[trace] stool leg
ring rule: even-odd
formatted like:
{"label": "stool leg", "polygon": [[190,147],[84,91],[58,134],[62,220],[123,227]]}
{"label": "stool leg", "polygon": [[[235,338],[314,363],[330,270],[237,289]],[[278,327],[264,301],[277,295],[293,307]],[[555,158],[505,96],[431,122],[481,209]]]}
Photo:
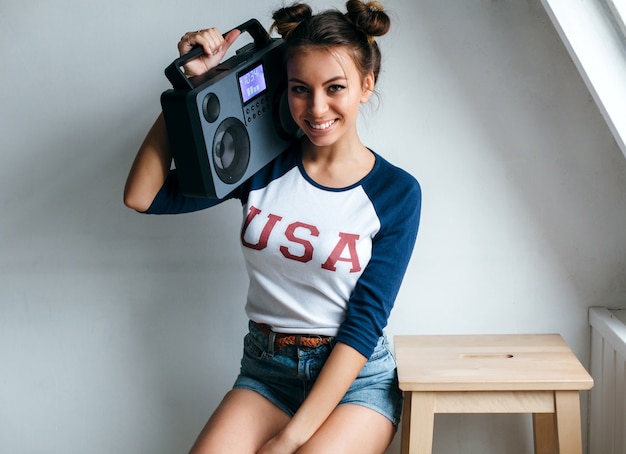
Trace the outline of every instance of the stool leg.
{"label": "stool leg", "polygon": [[558,454],[556,426],[556,417],[555,413],[534,413],[533,418],[534,448],[534,454]]}
{"label": "stool leg", "polygon": [[434,427],[435,393],[421,392],[405,392],[405,397],[403,411],[401,450],[401,454],[432,454],[433,435]]}
{"label": "stool leg", "polygon": [[401,442],[401,454],[409,454],[410,433],[411,411],[412,392],[404,392],[403,395],[404,399],[401,426],[402,435]]}
{"label": "stool leg", "polygon": [[579,391],[555,391],[555,397],[557,432],[557,436],[559,443],[559,452],[563,454],[582,454],[582,441],[581,428],[580,405]]}

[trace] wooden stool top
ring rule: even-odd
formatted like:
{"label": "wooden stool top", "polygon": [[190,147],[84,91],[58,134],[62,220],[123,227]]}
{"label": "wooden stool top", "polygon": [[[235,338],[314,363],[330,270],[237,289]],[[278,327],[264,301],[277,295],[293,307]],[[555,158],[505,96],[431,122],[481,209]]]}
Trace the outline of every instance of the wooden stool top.
{"label": "wooden stool top", "polygon": [[593,379],[585,369],[559,334],[516,334],[512,335],[402,335],[394,337],[395,351],[400,387],[404,391],[498,391],[535,390],[585,390],[593,387]]}

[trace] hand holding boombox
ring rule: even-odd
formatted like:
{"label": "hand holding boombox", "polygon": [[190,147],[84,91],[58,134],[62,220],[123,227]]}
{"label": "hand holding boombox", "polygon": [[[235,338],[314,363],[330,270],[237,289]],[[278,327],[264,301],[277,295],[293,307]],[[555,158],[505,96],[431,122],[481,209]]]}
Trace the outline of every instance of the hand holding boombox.
{"label": "hand holding boombox", "polygon": [[[217,51],[215,31],[200,31],[183,36],[179,49],[190,51],[179,57],[166,68],[165,73],[172,87],[161,94],[161,102],[173,158],[179,177],[182,192],[189,196],[216,198],[224,197],[282,152],[299,136],[299,130],[289,112],[286,94],[286,74],[284,66],[284,44],[282,39],[272,38],[256,19],[252,19],[222,36],[226,43]],[[235,55],[216,66],[211,67],[225,55],[227,49],[239,35],[236,30],[249,33],[254,41],[236,51]]]}

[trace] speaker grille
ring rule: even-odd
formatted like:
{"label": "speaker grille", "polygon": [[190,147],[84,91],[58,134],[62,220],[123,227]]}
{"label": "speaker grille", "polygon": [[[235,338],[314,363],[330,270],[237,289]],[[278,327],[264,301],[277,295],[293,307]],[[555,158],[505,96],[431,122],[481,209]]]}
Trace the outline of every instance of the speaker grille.
{"label": "speaker grille", "polygon": [[250,139],[245,125],[238,119],[233,117],[229,117],[222,122],[217,129],[214,136],[212,157],[215,170],[221,181],[228,184],[236,183],[242,178],[246,171],[250,160]]}

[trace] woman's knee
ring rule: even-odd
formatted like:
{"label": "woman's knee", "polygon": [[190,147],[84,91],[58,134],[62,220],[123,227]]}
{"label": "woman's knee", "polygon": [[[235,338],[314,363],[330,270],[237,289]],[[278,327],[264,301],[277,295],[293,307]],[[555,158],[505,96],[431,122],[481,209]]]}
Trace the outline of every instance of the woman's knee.
{"label": "woman's knee", "polygon": [[316,454],[328,452],[347,454],[383,454],[391,443],[396,433],[396,429],[389,419],[370,409],[359,405],[345,404],[339,406],[335,410],[311,439],[297,451],[297,454]]}
{"label": "woman's knee", "polygon": [[236,389],[228,393],[210,418],[191,449],[190,454],[206,454],[230,452],[245,453],[255,453],[268,440],[278,433],[289,422],[289,417],[262,396],[252,390]]}

